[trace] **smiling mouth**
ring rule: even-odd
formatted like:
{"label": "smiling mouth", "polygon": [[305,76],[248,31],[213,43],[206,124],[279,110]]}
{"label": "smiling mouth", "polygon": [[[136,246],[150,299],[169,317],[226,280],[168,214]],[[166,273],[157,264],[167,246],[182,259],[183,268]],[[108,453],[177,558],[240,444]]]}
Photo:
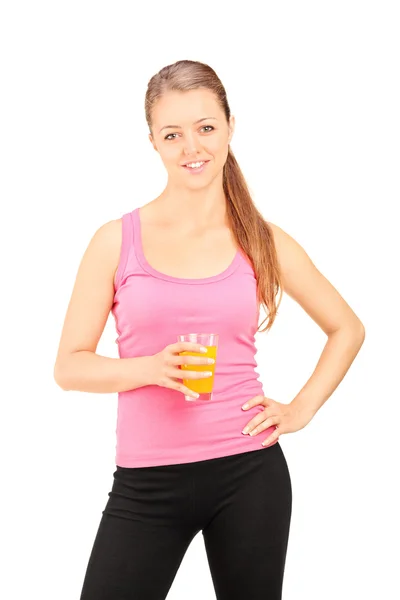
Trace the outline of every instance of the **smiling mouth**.
{"label": "smiling mouth", "polygon": [[199,161],[191,163],[187,163],[189,164],[198,165],[200,166],[193,166],[193,167],[185,165],[180,165],[185,169],[193,173],[201,173],[209,162],[209,160],[205,161]]}

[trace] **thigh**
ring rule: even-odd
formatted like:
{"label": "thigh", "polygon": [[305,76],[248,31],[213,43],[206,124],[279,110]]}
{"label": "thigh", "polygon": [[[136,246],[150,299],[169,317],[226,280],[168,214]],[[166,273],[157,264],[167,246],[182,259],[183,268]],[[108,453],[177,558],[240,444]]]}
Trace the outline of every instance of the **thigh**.
{"label": "thigh", "polygon": [[[280,444],[276,442],[273,446],[246,454],[246,460],[250,461],[249,468],[243,469],[242,481],[231,489],[229,496],[203,531],[205,547],[216,594],[217,600],[230,600],[237,597],[243,597],[249,600],[281,600],[283,579],[290,525],[292,502],[292,491],[289,470]],[[237,473],[232,473],[232,479],[238,477]]]}
{"label": "thigh", "polygon": [[160,600],[166,598],[182,559],[195,534],[185,516],[184,494],[185,490],[182,486],[167,487],[174,484],[174,476],[168,478],[167,470],[161,471],[163,477],[159,478],[157,470],[151,471],[118,468],[109,500],[103,513],[86,570],[80,600]]}

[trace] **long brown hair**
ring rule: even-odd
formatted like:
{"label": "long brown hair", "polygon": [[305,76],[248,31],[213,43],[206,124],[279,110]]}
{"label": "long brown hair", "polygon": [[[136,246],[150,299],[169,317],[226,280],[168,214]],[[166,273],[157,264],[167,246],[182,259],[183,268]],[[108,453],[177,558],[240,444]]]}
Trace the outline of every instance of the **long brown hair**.
{"label": "long brown hair", "polygon": [[[278,308],[282,298],[281,277],[273,235],[270,225],[266,222],[254,204],[244,177],[233,153],[229,145],[227,159],[223,171],[223,186],[227,201],[228,220],[237,243],[249,259],[256,277],[258,303],[263,306],[268,315],[259,326],[258,331],[269,331],[276,317]],[[145,117],[150,130],[152,132],[152,109],[161,96],[168,91],[187,91],[200,88],[212,91],[225,114],[228,123],[231,113],[225,89],[215,71],[209,65],[196,61],[182,60],[164,67],[150,79],[145,98]],[[259,328],[268,320],[267,326],[263,330]],[[280,290],[280,298],[276,300]]]}

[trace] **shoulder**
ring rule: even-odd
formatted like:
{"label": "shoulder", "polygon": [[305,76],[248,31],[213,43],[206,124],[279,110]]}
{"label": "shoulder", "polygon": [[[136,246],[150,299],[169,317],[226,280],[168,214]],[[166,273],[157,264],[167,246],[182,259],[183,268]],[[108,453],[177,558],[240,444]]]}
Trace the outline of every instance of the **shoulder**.
{"label": "shoulder", "polygon": [[120,219],[115,219],[107,222],[100,226],[96,233],[101,237],[102,237],[105,243],[113,244],[114,243],[119,242],[122,236],[122,218],[118,218]]}
{"label": "shoulder", "polygon": [[267,221],[268,224],[272,232],[277,256],[283,275],[284,275],[300,268],[309,266],[313,263],[305,250],[297,240],[279,226],[271,222]]}
{"label": "shoulder", "polygon": [[122,238],[122,218],[109,221],[101,225],[95,232],[92,238],[92,241],[99,246],[105,247],[109,250],[116,246],[120,245]]}
{"label": "shoulder", "polygon": [[106,263],[111,264],[118,262],[122,241],[122,218],[113,220],[109,221],[103,224],[95,230],[90,241],[86,252],[98,258]]}

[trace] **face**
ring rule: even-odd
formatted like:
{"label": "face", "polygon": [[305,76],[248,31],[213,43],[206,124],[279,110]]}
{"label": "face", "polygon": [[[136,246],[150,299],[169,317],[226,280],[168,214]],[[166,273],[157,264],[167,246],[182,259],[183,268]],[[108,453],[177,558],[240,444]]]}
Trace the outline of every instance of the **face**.
{"label": "face", "polygon": [[[155,150],[158,151],[169,176],[169,180],[180,185],[185,185],[198,188],[208,184],[218,176],[222,176],[222,171],[228,155],[228,146],[232,138],[234,129],[234,116],[230,117],[229,124],[213,93],[204,89],[198,89],[182,92],[173,91],[165,93],[154,106],[152,117],[152,127],[153,135],[149,133],[149,138]],[[193,169],[182,166],[186,163],[206,161],[203,166]]]}

